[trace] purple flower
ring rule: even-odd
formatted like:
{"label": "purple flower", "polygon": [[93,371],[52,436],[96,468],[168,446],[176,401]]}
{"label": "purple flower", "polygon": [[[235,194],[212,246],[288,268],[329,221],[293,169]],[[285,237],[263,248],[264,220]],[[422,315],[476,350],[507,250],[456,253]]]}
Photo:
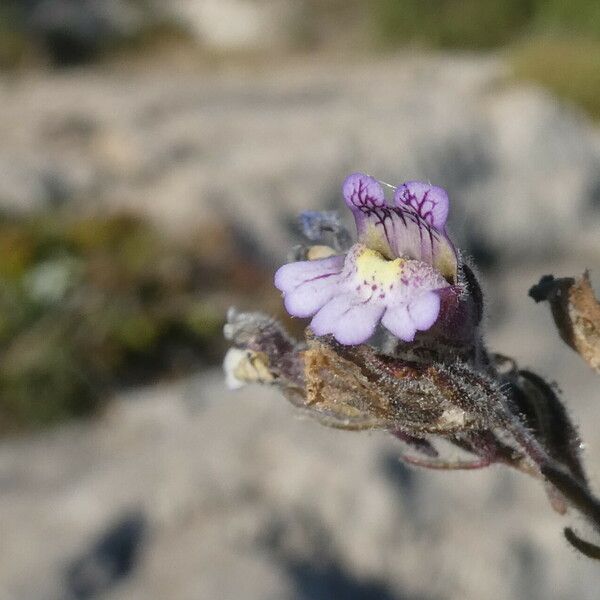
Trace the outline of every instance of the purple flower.
{"label": "purple flower", "polygon": [[285,307],[292,316],[313,317],[310,326],[316,335],[332,334],[339,343],[349,345],[362,343],[372,336],[379,322],[397,337],[408,342],[413,340],[417,331],[429,330],[440,316],[441,296],[457,283],[457,254],[444,229],[450,202],[443,188],[416,181],[404,183],[395,190],[393,206],[387,205],[382,187],[374,178],[356,172],[343,183],[343,196],[356,221],[358,240],[347,253],[317,260],[296,262],[284,265],[275,273],[275,286],[284,293]]}

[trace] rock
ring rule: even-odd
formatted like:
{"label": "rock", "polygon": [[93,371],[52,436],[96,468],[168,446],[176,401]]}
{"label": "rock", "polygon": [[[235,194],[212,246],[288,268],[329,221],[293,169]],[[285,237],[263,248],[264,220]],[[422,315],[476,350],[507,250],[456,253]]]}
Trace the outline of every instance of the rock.
{"label": "rock", "polygon": [[[4,560],[0,562],[0,597],[22,600],[65,598],[95,590],[108,600],[183,600],[188,598],[265,599],[394,598],[456,600],[475,598],[482,600],[569,598],[595,599],[600,581],[597,564],[575,554],[562,539],[561,528],[572,521],[553,512],[539,482],[501,467],[471,472],[437,472],[406,469],[398,460],[399,442],[385,435],[336,431],[297,417],[293,408],[274,389],[249,387],[235,393],[226,391],[221,372],[208,372],[182,382],[122,393],[99,421],[73,425],[33,437],[3,441],[0,450],[0,526]],[[549,315],[526,296],[527,286],[538,277],[536,268],[506,272],[498,285],[505,292],[506,319],[492,322],[491,346],[558,380],[588,448],[585,459],[593,482],[600,469],[597,380],[585,364],[558,340]]]}
{"label": "rock", "polygon": [[[490,100],[488,105],[490,145],[494,175],[481,183],[473,193],[487,200],[465,205],[468,219],[472,215],[473,225],[497,252],[511,240],[521,242],[513,251],[538,259],[551,252],[556,253],[580,245],[584,237],[597,230],[599,213],[593,214],[590,208],[592,191],[598,181],[598,154],[597,134],[588,124],[583,116],[570,108],[559,104],[551,95],[539,89],[523,87],[512,87]],[[496,218],[490,218],[492,210]]]}
{"label": "rock", "polygon": [[56,197],[85,206],[125,207],[146,213],[164,225],[182,232],[200,222],[231,221],[242,243],[260,253],[271,265],[282,261],[294,238],[296,213],[306,209],[343,209],[339,185],[350,170],[363,170],[391,183],[420,177],[448,188],[452,197],[451,228],[461,246],[481,257],[502,258],[515,262],[552,255],[600,252],[598,201],[600,152],[597,134],[580,114],[537,89],[507,85],[502,61],[467,57],[402,57],[361,63],[341,69],[325,60],[317,65],[232,68],[225,72],[198,71],[187,73],[160,70],[137,73],[113,71],[29,76],[21,81],[0,80],[0,130],[6,151],[0,152],[0,201],[5,206],[50,205]]}
{"label": "rock", "polygon": [[156,3],[158,10],[176,19],[197,38],[204,47],[218,52],[243,51],[272,51],[276,48],[288,47],[293,43],[294,19],[298,17],[302,2],[287,0],[170,0]]}

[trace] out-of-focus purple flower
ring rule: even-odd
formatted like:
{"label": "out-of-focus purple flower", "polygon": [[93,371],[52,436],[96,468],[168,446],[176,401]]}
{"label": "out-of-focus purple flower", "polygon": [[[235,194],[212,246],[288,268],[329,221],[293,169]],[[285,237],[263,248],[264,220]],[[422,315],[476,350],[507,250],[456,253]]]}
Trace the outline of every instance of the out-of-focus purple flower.
{"label": "out-of-focus purple flower", "polygon": [[275,275],[275,286],[284,293],[285,307],[292,316],[313,318],[310,325],[316,335],[332,334],[339,343],[349,345],[362,343],[372,336],[379,322],[397,337],[408,342],[413,340],[417,331],[425,331],[435,323],[440,314],[441,296],[457,284],[458,256],[446,233],[445,227],[449,206],[448,194],[441,188],[415,181],[404,183],[395,190],[393,207],[387,204],[382,187],[375,179],[360,173],[349,175],[343,185],[343,196],[356,221],[358,240],[346,254],[310,261],[299,261],[282,266]]}

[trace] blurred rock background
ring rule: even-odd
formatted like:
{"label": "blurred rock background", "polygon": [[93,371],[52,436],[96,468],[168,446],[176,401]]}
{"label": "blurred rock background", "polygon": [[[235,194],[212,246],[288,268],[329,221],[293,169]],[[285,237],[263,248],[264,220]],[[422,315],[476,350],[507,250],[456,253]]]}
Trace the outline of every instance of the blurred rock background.
{"label": "blurred rock background", "polygon": [[295,417],[293,409],[269,389],[226,392],[218,367],[224,348],[220,330],[228,305],[282,314],[270,275],[298,238],[294,217],[301,209],[341,209],[340,184],[347,172],[361,169],[391,183],[421,177],[448,188],[453,200],[451,232],[479,266],[488,301],[489,345],[559,383],[584,440],[592,481],[600,484],[598,379],[559,341],[545,307],[533,305],[526,291],[542,274],[575,275],[588,268],[599,282],[600,218],[600,9],[595,1],[389,0],[5,0],[0,7],[0,494],[0,598],[23,600],[75,598],[206,599],[422,599],[597,598],[600,576],[597,566],[571,553],[560,537],[562,522],[551,510],[540,485],[499,469],[463,474],[410,471],[397,462],[396,443],[384,436],[331,431]]}

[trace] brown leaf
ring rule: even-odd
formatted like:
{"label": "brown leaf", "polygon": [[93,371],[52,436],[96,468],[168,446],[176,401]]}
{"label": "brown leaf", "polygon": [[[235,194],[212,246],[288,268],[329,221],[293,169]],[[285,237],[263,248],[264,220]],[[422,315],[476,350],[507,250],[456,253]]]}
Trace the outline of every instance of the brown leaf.
{"label": "brown leaf", "polygon": [[572,348],[594,369],[600,373],[600,304],[596,298],[589,277],[587,270],[580,279],[566,278],[555,279],[552,275],[543,276],[539,283],[530,289],[529,294],[536,302],[545,300],[549,302],[554,320],[562,339]]}
{"label": "brown leaf", "polygon": [[356,364],[340,356],[329,346],[312,339],[309,343],[309,349],[304,352],[306,391],[306,406],[317,412],[329,415],[333,419],[337,420],[342,428],[346,422],[350,426],[354,421],[364,423],[361,428],[387,428],[389,417],[389,401],[381,391],[371,383]]}

